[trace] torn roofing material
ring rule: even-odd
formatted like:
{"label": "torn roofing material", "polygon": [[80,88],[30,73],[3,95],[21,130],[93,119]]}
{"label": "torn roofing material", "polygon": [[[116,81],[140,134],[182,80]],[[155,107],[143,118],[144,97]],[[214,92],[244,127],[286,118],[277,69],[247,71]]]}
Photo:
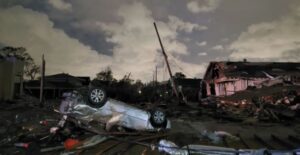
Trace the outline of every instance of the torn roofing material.
{"label": "torn roofing material", "polygon": [[235,77],[247,77],[264,78],[268,78],[268,75],[274,76],[289,75],[300,75],[300,63],[284,62],[246,62],[248,61],[240,62],[221,61],[219,62],[210,62],[210,63],[205,74],[204,79],[208,79],[216,74],[215,72],[218,71],[220,75],[216,75],[214,76]]}

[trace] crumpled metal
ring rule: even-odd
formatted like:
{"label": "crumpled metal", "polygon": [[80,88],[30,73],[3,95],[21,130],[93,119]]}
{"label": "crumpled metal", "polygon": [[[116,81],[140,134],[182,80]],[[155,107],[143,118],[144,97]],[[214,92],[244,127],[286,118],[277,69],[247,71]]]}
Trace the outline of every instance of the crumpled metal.
{"label": "crumpled metal", "polygon": [[268,150],[264,148],[260,149],[244,149],[246,150],[241,149],[237,150],[233,148],[228,148],[215,146],[195,145],[189,145],[179,148],[174,142],[165,140],[160,140],[158,148],[159,151],[167,153],[171,155],[182,155],[195,154],[216,155],[263,155],[267,154],[274,155],[288,155],[299,154],[300,150],[287,150],[283,151],[279,150]]}
{"label": "crumpled metal", "polygon": [[211,132],[206,130],[202,130],[204,131],[201,131],[201,136],[204,137],[205,137],[211,140],[213,142],[211,143],[218,144],[222,142],[222,138],[225,137],[226,137],[230,138],[234,140],[238,140],[239,138],[225,131],[217,131]]}
{"label": "crumpled metal", "polygon": [[174,143],[170,141],[164,140],[160,140],[158,150],[161,152],[165,152],[171,155],[187,155],[192,153],[193,154],[197,154],[216,155],[236,155],[236,150],[232,148],[227,148],[214,146],[196,145],[188,145],[181,148],[179,147]]}
{"label": "crumpled metal", "polygon": [[165,139],[159,141],[159,146],[158,148],[159,152],[165,152],[171,155],[188,155],[188,151],[187,150],[183,150],[179,148],[176,144],[170,141],[164,140]]}
{"label": "crumpled metal", "polygon": [[[156,130],[151,124],[149,120],[150,116],[150,113],[144,110],[139,109],[133,106],[131,106],[119,101],[111,99],[108,99],[103,106],[99,108],[95,108],[89,105],[83,100],[81,95],[75,92],[71,93],[65,93],[64,95],[65,99],[62,102],[60,108],[60,113],[73,117],[79,120],[84,123],[87,123],[92,121],[101,122],[106,124],[106,130],[109,130],[112,126],[117,125],[133,129],[140,130]],[[169,119],[167,125],[168,130],[171,127]]]}
{"label": "crumpled metal", "polygon": [[86,122],[95,121],[106,122],[106,130],[108,130],[113,126],[119,122],[122,116],[120,113],[108,114],[104,112],[99,112],[99,109],[95,108],[92,107],[88,105],[82,100],[77,96],[73,96],[73,98],[71,95],[66,98],[66,99],[62,101],[60,108],[60,112],[63,114],[65,114],[73,117],[81,121]]}

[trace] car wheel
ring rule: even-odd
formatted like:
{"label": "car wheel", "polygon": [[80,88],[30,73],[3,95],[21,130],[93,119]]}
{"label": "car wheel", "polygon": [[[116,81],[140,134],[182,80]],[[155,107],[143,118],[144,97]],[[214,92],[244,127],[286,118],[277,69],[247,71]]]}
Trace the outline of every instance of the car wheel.
{"label": "car wheel", "polygon": [[107,95],[105,90],[101,88],[97,87],[96,88],[92,88],[89,90],[88,97],[89,101],[93,107],[97,107],[98,108],[103,106],[107,100]]}
{"label": "car wheel", "polygon": [[151,114],[150,118],[150,122],[153,127],[158,128],[166,128],[167,122],[166,115],[163,111],[156,109],[154,110],[153,110],[149,113]]}

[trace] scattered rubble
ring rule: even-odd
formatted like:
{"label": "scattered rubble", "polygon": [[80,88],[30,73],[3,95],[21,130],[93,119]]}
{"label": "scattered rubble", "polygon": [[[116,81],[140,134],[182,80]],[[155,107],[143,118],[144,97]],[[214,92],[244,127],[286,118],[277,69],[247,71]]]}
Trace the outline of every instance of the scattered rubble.
{"label": "scattered rubble", "polygon": [[[234,96],[221,98],[210,97],[203,100],[200,107],[197,103],[190,103],[186,106],[178,105],[164,108],[164,115],[169,116],[168,122],[166,126],[167,130],[159,126],[154,126],[148,121],[153,113],[148,112],[149,104],[140,105],[138,109],[136,104],[135,106],[111,99],[107,99],[105,104],[100,106],[89,104],[76,92],[68,93],[64,94],[64,98],[59,106],[59,101],[55,101],[46,103],[44,108],[38,107],[39,103],[30,98],[21,99],[15,103],[2,103],[8,106],[1,106],[0,146],[1,154],[106,154],[125,152],[131,149],[137,152],[138,149],[145,154],[152,154],[159,151],[172,154],[261,154],[264,152],[290,154],[297,151],[295,146],[299,146],[299,127],[295,127],[294,133],[287,133],[289,142],[273,134],[269,137],[274,141],[290,151],[282,152],[264,149],[262,150],[253,150],[259,148],[277,149],[271,144],[269,144],[269,140],[257,134],[252,134],[256,143],[261,143],[265,145],[255,147],[251,146],[252,142],[244,135],[240,134],[243,130],[232,131],[221,128],[212,129],[195,125],[189,127],[189,123],[217,121],[239,122],[234,125],[254,125],[260,122],[298,123],[300,102],[299,89],[288,89],[282,87],[272,86],[273,91],[265,91],[264,88],[258,89],[263,92],[247,90],[248,97],[238,93]],[[172,122],[172,127],[182,126],[182,131],[178,132],[179,129],[170,128],[170,122]],[[132,117],[137,118],[143,117],[142,122],[137,123]],[[190,128],[195,128],[195,131],[190,131],[189,136],[187,133]],[[161,112],[156,115],[160,116]],[[148,128],[150,124],[152,127]]]}
{"label": "scattered rubble", "polygon": [[289,121],[293,119],[297,116],[299,116],[300,100],[300,87],[298,86],[289,87],[281,86],[275,86],[252,90],[247,90],[247,92],[243,92],[237,93],[231,96],[224,97],[212,98],[202,100],[201,106],[207,107],[215,110],[214,117],[228,120],[241,122],[246,121],[250,118],[254,118],[260,121],[267,121],[276,122]]}
{"label": "scattered rubble", "polygon": [[276,155],[276,154],[280,155],[284,154],[288,155],[297,154],[299,153],[299,150],[287,151],[278,151],[263,149],[256,150],[246,149],[238,149],[221,147],[215,146],[195,145],[187,145],[180,148],[173,142],[169,141],[162,139],[164,140],[160,140],[158,149],[160,152],[164,152],[169,154],[172,155],[180,155],[199,154],[219,155],[264,155],[269,154]]}

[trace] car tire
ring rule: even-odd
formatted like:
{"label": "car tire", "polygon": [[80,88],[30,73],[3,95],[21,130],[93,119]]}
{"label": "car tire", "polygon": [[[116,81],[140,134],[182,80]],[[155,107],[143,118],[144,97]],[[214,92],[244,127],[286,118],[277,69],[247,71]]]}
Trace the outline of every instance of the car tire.
{"label": "car tire", "polygon": [[151,114],[150,118],[150,122],[153,127],[158,128],[166,128],[167,124],[167,121],[166,114],[162,111],[158,109],[153,109],[155,110],[151,110],[150,113]]}
{"label": "car tire", "polygon": [[107,100],[107,95],[106,91],[102,88],[98,87],[93,87],[89,90],[88,95],[88,99],[90,104],[94,107],[99,108],[103,106]]}

